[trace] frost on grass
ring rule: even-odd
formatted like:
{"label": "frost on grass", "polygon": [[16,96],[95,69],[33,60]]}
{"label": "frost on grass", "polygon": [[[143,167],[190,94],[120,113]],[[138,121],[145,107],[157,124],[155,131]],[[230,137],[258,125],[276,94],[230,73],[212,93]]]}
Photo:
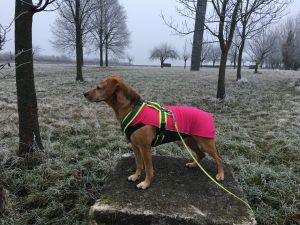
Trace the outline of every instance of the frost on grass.
{"label": "frost on grass", "polygon": [[[117,161],[123,154],[132,152],[129,145],[121,132],[112,110],[103,103],[88,103],[81,94],[86,91],[100,79],[110,74],[119,74],[146,99],[159,102],[164,105],[191,105],[213,113],[216,123],[217,135],[217,146],[226,162],[231,165],[237,178],[241,184],[252,207],[256,212],[256,218],[259,224],[292,224],[288,217],[299,212],[300,142],[300,94],[296,93],[293,85],[299,77],[299,72],[287,71],[264,71],[256,76],[252,71],[244,71],[243,81],[235,82],[235,71],[228,69],[226,82],[227,94],[226,100],[221,102],[216,99],[217,69],[203,69],[199,72],[192,72],[177,68],[168,69],[133,67],[115,67],[100,69],[93,67],[84,67],[85,82],[75,83],[75,69],[67,65],[36,65],[35,70],[40,123],[45,151],[42,156],[42,163],[30,170],[23,168],[21,161],[14,154],[18,146],[18,131],[15,80],[12,76],[0,80],[0,139],[0,166],[5,168],[5,186],[8,191],[8,210],[3,220],[5,224],[73,224],[86,223],[89,208],[99,196],[99,192],[105,180],[106,175],[111,171]],[[178,156],[189,158],[179,142],[153,148],[153,154]],[[134,169],[134,165],[128,170],[128,174]]]}

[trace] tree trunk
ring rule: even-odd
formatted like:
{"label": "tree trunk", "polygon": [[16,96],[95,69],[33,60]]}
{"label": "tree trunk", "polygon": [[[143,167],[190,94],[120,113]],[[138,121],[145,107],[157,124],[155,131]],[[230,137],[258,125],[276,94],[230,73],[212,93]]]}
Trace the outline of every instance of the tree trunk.
{"label": "tree trunk", "polygon": [[105,66],[108,67],[108,49],[106,46],[105,51]]}
{"label": "tree trunk", "polygon": [[0,219],[3,214],[5,210],[5,194],[3,180],[4,180],[3,173],[2,169],[0,167]]}
{"label": "tree trunk", "polygon": [[75,3],[75,18],[76,36],[76,69],[77,67],[76,81],[83,81],[82,68],[83,63],[82,61],[83,57],[82,40],[82,36],[80,18],[80,0],[76,0]]}
{"label": "tree trunk", "polygon": [[103,47],[101,47],[100,50],[100,67],[103,67]]}
{"label": "tree trunk", "polygon": [[184,60],[184,69],[186,69],[187,60]]}
{"label": "tree trunk", "polygon": [[81,47],[81,67],[85,66],[84,65],[84,63],[83,50],[82,37],[82,34],[80,39]]}
{"label": "tree trunk", "polygon": [[17,97],[18,106],[19,126],[19,148],[17,152],[17,156],[24,156],[38,149],[43,149],[39,127],[37,102],[34,79],[32,47],[32,20],[33,14],[31,6],[33,1],[29,0],[24,0],[22,1],[16,0],[15,11],[15,33],[15,51],[16,75]]}
{"label": "tree trunk", "polygon": [[245,43],[245,39],[246,37],[243,38],[242,36],[241,44],[239,49],[238,58],[237,73],[237,80],[241,80],[241,76],[242,60],[243,54]]}
{"label": "tree trunk", "polygon": [[106,40],[105,43],[106,41],[105,46],[105,66],[108,67],[108,49],[107,38]]}
{"label": "tree trunk", "polygon": [[226,65],[228,52],[224,53],[226,52],[222,53],[221,57],[219,70],[218,85],[217,94],[217,98],[222,100],[223,99],[224,99],[226,95],[225,90],[225,79]]}
{"label": "tree trunk", "polygon": [[204,30],[205,16],[206,12],[207,0],[197,0],[197,6],[195,22],[195,26],[193,38],[193,43],[191,61],[191,71],[199,71],[201,56],[203,37]]}
{"label": "tree trunk", "polygon": [[100,53],[100,67],[103,67],[103,46],[102,39],[102,35],[100,35],[100,42],[101,42],[99,47]]}
{"label": "tree trunk", "polygon": [[2,216],[5,210],[5,195],[3,186],[0,184],[0,217]]}
{"label": "tree trunk", "polygon": [[255,72],[253,73],[258,73],[259,62],[256,62],[255,67]]}
{"label": "tree trunk", "polygon": [[236,63],[237,57],[237,47],[235,47],[234,58],[234,63],[233,61],[234,65],[234,69],[236,69],[236,65],[237,61]]}
{"label": "tree trunk", "polygon": [[[102,57],[102,51],[99,45],[99,66],[102,67],[103,65],[103,57],[102,59],[103,55]],[[102,63],[101,64],[101,62],[102,62]]]}
{"label": "tree trunk", "polygon": [[101,12],[100,18],[99,39],[100,56],[100,67],[103,67],[104,63],[103,62],[103,49],[104,45],[103,41],[104,29],[103,30],[104,26],[103,18],[104,14],[103,5],[103,1],[101,0],[100,3],[100,14]]}
{"label": "tree trunk", "polygon": [[161,68],[165,67],[163,66],[166,59],[165,60],[162,56],[161,58],[160,56]]}

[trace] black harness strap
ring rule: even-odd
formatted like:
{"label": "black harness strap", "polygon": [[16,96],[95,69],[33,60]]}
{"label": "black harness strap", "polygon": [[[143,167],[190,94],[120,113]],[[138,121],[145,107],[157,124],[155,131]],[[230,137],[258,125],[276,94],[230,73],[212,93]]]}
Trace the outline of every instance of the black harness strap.
{"label": "black harness strap", "polygon": [[141,101],[139,101],[137,105],[134,107],[132,111],[127,114],[121,123],[121,128],[125,135],[125,133],[127,128],[134,119],[138,114],[140,110],[144,105],[144,103],[141,99]]}

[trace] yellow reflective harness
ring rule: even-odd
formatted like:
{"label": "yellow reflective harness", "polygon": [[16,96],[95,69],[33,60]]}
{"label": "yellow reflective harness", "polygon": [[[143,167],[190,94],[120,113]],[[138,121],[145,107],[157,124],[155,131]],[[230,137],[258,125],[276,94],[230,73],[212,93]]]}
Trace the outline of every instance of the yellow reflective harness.
{"label": "yellow reflective harness", "polygon": [[[173,119],[175,128],[178,135],[187,152],[196,163],[203,173],[214,183],[227,193],[243,203],[243,204],[253,212],[253,211],[250,205],[244,200],[233,193],[227,189],[221,184],[214,179],[204,168],[199,162],[194,155],[192,151],[187,145],[179,131],[176,120],[175,115],[172,113],[173,112],[162,107],[157,103],[149,101],[141,100],[133,110],[128,113],[122,121],[121,124],[121,128],[125,136],[126,136],[126,130],[132,122],[137,116],[145,105],[147,105],[150,107],[154,108],[159,111],[159,128],[160,130],[164,130],[166,126],[167,122],[167,115],[171,115]],[[158,132],[158,133],[154,142],[155,143],[151,146],[156,146],[160,144],[164,140],[164,136],[163,132]]]}
{"label": "yellow reflective harness", "polygon": [[162,132],[165,130],[167,122],[167,114],[171,114],[169,113],[171,112],[161,107],[158,103],[150,101],[142,100],[133,108],[133,110],[128,113],[124,118],[121,123],[121,128],[125,137],[127,136],[126,133],[127,129],[129,126],[138,115],[144,106],[146,105],[157,110],[159,113],[159,118],[158,131],[155,139],[153,143],[152,144],[153,147],[160,145],[163,141],[165,137],[164,133]]}

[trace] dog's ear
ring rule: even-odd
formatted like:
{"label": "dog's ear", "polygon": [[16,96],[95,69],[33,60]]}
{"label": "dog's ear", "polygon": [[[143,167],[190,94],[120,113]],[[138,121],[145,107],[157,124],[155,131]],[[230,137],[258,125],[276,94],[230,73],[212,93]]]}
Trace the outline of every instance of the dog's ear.
{"label": "dog's ear", "polygon": [[136,104],[140,101],[141,97],[140,96],[137,92],[127,85],[121,77],[117,76],[109,76],[107,80],[109,88],[109,93],[112,95],[118,91],[122,92],[123,96],[127,98],[132,104]]}
{"label": "dog's ear", "polygon": [[113,95],[120,87],[123,82],[122,78],[117,76],[109,76],[106,80],[107,84],[106,82],[106,87],[108,95]]}
{"label": "dog's ear", "polygon": [[132,88],[124,83],[123,82],[120,86],[120,89],[122,89],[124,95],[129,101],[130,99],[131,104],[135,104],[134,105],[138,103],[139,102],[141,98],[139,94]]}

